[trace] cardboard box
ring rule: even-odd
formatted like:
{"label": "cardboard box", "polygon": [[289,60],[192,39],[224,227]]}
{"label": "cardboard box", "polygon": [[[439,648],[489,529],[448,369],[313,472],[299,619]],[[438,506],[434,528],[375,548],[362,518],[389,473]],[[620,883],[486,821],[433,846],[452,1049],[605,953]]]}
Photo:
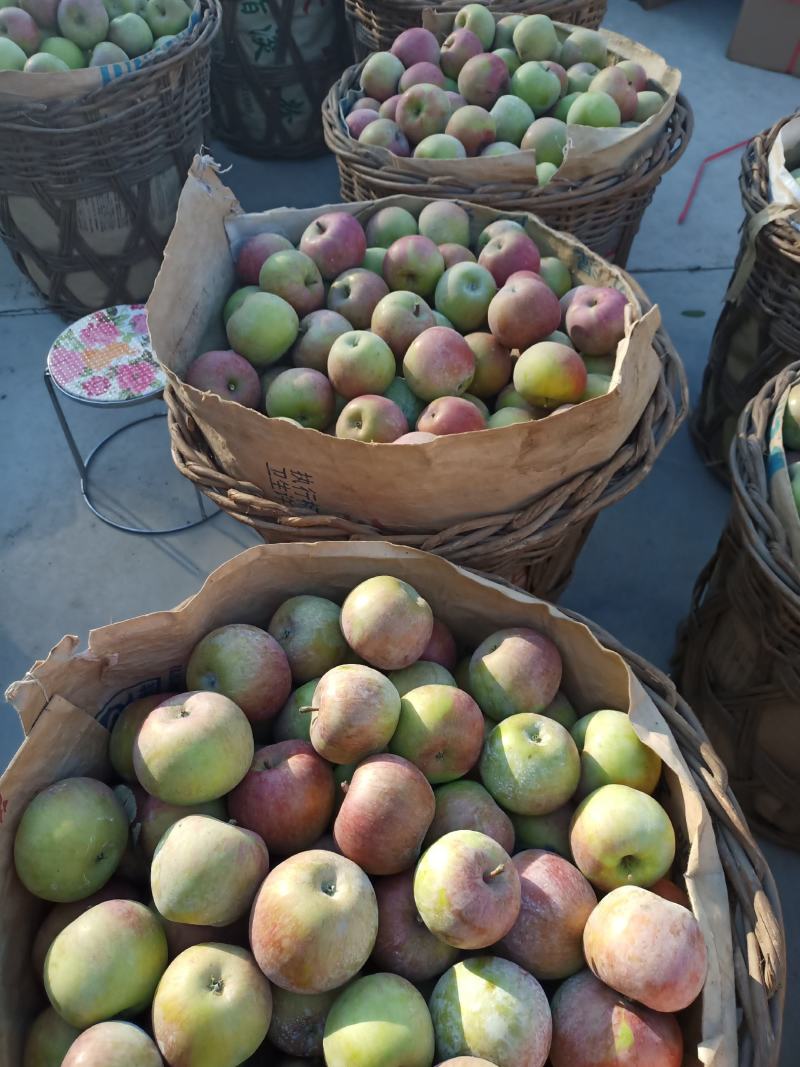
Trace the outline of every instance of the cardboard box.
{"label": "cardboard box", "polygon": [[764,69],[800,76],[800,0],[744,0],[739,19],[726,55],[732,60]]}

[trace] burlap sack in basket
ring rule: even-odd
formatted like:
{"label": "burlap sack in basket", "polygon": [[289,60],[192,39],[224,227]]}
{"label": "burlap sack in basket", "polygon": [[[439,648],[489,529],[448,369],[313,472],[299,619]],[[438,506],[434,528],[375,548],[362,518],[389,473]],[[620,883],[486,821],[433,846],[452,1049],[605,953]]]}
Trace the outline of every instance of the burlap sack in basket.
{"label": "burlap sack in basket", "polygon": [[193,157],[203,143],[203,125],[209,111],[210,44],[219,26],[219,0],[199,0],[190,27],[170,46],[124,65],[33,76],[19,71],[0,71],[0,233],[16,263],[54,308],[74,316],[114,304],[144,301],[151,290],[174,219],[182,182]]}
{"label": "burlap sack in basket", "polygon": [[41,1001],[28,956],[41,908],[22,888],[13,869],[13,836],[24,807],[36,791],[67,775],[106,775],[108,729],[127,702],[149,692],[183,687],[186,659],[197,640],[214,627],[235,621],[263,624],[285,597],[311,591],[340,600],[355,583],[375,574],[391,573],[413,584],[468,648],[498,628],[515,624],[539,628],[556,641],[565,659],[564,689],[581,713],[607,706],[628,710],[639,736],[662,758],[667,769],[662,800],[670,809],[680,843],[676,870],[683,878],[709,950],[709,972],[702,999],[683,1019],[686,1036],[685,1067],[774,1067],[780,1033],[785,954],[779,904],[772,877],[726,785],[725,774],[691,711],[677,696],[669,680],[586,620],[457,568],[439,558],[384,544],[298,544],[252,548],[214,571],[198,594],[175,609],[122,622],[91,632],[88,649],[80,652],[77,637],[67,637],[6,694],[20,715],[27,738],[0,782],[4,814],[0,834],[0,881],[4,904],[0,919],[0,1062],[18,1065],[23,1028]]}
{"label": "burlap sack in basket", "polygon": [[[370,52],[389,49],[395,38],[407,28],[422,24],[423,13],[430,4],[430,0],[344,0],[357,58],[362,59]],[[594,28],[599,26],[606,12],[608,0],[485,0],[485,6],[496,8],[499,15],[544,13],[554,20],[579,26]],[[441,10],[458,10],[464,6],[463,0],[446,0],[436,6]]]}
{"label": "burlap sack in basket", "polygon": [[691,433],[705,462],[722,480],[729,480],[728,455],[740,413],[766,382],[798,356],[800,344],[800,209],[773,201],[770,186],[769,158],[779,136],[793,122],[798,155],[794,167],[800,164],[800,111],[755,137],[743,153],[740,186],[745,214],[739,251],[723,310],[715,329],[700,398],[691,420]]}
{"label": "burlap sack in basket", "polygon": [[[296,239],[323,209],[284,209],[244,216],[232,193],[217,178],[212,160],[197,159],[183,192],[176,225],[147,311],[153,345],[167,373],[173,455],[178,467],[233,516],[255,527],[269,541],[327,538],[388,539],[438,552],[458,562],[503,575],[540,593],[556,593],[565,583],[595,514],[604,506],[630,490],[646,472],[683,417],[686,391],[682,368],[662,333],[652,345],[660,317],[654,307],[639,316],[647,301],[626,276],[563,234],[555,234],[529,216],[517,216],[542,248],[563,256],[578,279],[620,287],[629,296],[636,318],[619,350],[612,391],[603,397],[542,421],[503,429],[453,436],[408,449],[349,441],[298,428],[190,387],[182,379],[190,362],[200,351],[223,344],[220,310],[234,282],[231,246],[250,234],[273,227]],[[499,213],[466,204],[477,232]],[[348,203],[343,208],[365,219],[381,205]],[[397,202],[419,213],[425,200],[401,198]]]}
{"label": "burlap sack in basket", "polygon": [[788,485],[778,500],[769,476],[785,478],[781,455],[770,456],[770,428],[790,386],[800,381],[800,363],[793,363],[768,383],[744,409],[730,452],[732,503],[730,518],[714,556],[700,575],[694,589],[691,611],[683,627],[676,657],[676,676],[730,770],[732,787],[757,829],[785,846],[800,848],[800,586],[800,569],[792,546],[800,541],[796,516],[787,512]]}
{"label": "burlap sack in basket", "polygon": [[298,158],[324,152],[320,113],[321,104],[333,81],[339,77],[351,58],[341,0],[222,0],[222,28],[213,48],[211,74],[213,131],[225,142],[247,155],[265,158]]}

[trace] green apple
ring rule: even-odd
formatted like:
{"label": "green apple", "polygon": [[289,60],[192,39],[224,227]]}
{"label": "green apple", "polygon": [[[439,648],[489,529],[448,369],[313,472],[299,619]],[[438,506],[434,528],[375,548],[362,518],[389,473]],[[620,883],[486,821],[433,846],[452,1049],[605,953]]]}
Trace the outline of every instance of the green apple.
{"label": "green apple", "polygon": [[502,141],[497,141],[484,149],[481,153],[481,157],[497,157],[518,154],[520,150],[519,147],[510,142]]}
{"label": "green apple", "polygon": [[509,50],[513,50],[513,35],[517,26],[524,20],[525,16],[520,14],[512,14],[500,18],[496,23],[494,44],[495,50],[502,49]]}
{"label": "green apple", "polygon": [[520,145],[524,151],[530,149],[535,150],[537,163],[550,163],[557,167],[561,166],[563,161],[567,137],[567,127],[565,123],[554,117],[543,117],[533,122],[526,131]]}
{"label": "green apple", "polygon": [[509,812],[525,815],[544,815],[562,807],[575,793],[580,777],[581,766],[579,753],[568,731],[554,720],[534,713],[521,713],[506,718],[493,729],[486,740],[480,762],[481,780],[494,799]]}
{"label": "green apple", "polygon": [[525,233],[523,226],[513,220],[505,219],[501,219],[487,225],[479,235],[477,243],[477,251],[479,254],[490,241],[504,233],[511,232],[516,232]]}
{"label": "green apple", "polygon": [[320,678],[314,678],[295,689],[273,722],[273,740],[277,742],[289,740],[301,740],[310,741],[310,732],[311,716],[307,711],[301,710],[312,706],[315,691]]}
{"label": "green apple", "polygon": [[428,238],[436,245],[453,244],[468,248],[470,241],[470,219],[465,209],[450,201],[443,200],[433,202],[425,206],[419,216],[419,233]]}
{"label": "green apple", "polygon": [[265,411],[270,418],[291,418],[303,427],[322,430],[329,426],[334,416],[335,402],[333,389],[327,377],[319,371],[305,367],[295,367],[287,369],[275,377],[269,386],[265,398]]}
{"label": "green apple", "polygon": [[789,473],[790,481],[794,502],[799,515],[800,515],[800,462],[789,465]]}
{"label": "green apple", "polygon": [[640,740],[633,727],[627,714],[616,710],[605,709],[597,711],[586,717],[590,721],[578,733],[583,735],[581,749],[581,778],[579,786],[579,796],[585,796],[604,785],[613,784],[623,784],[650,794],[654,792],[661,774],[661,761],[657,754]]}
{"label": "green apple", "polygon": [[560,99],[552,110],[552,116],[566,123],[570,107],[583,93],[576,91],[568,93]]}
{"label": "green apple", "polygon": [[432,784],[439,784],[461,778],[478,762],[483,743],[483,718],[480,708],[467,693],[450,684],[425,684],[402,694],[400,716],[394,733],[389,743],[389,751],[408,760],[417,766]]}
{"label": "green apple", "polygon": [[125,781],[132,783],[136,781],[133,765],[133,747],[136,736],[144,721],[151,711],[167,698],[168,694],[153,694],[133,701],[124,708],[113,726],[109,743],[109,758],[116,773]]}
{"label": "green apple", "polygon": [[539,62],[531,61],[522,64],[512,77],[511,84],[512,93],[523,100],[529,105],[536,115],[541,115],[554,105],[561,94],[561,84],[556,74],[542,66]]}
{"label": "green apple", "polygon": [[0,36],[0,70],[13,70],[22,71],[25,65],[27,58],[25,52],[15,43],[5,36]]}
{"label": "green apple", "polygon": [[[566,264],[556,257],[543,257],[540,263],[539,273],[542,279],[551,289],[559,299],[567,293],[573,286],[572,276]],[[560,343],[569,344],[569,337]]]}
{"label": "green apple", "polygon": [[261,291],[259,286],[255,285],[250,285],[238,289],[233,292],[224,305],[222,314],[223,322],[226,325],[231,316],[244,302],[248,296]]}
{"label": "green apple", "polygon": [[368,248],[377,247],[388,249],[394,241],[404,236],[414,235],[419,232],[416,218],[407,210],[398,206],[391,206],[381,209],[370,218],[365,227],[365,232]]}
{"label": "green apple", "polygon": [[495,36],[495,21],[491,12],[482,3],[470,3],[461,8],[456,15],[454,22],[454,29],[464,28],[469,30],[477,36],[486,51],[491,49]]}
{"label": "green apple", "polygon": [[784,411],[783,424],[783,441],[785,449],[800,450],[800,386],[796,385],[789,390]]}
{"label": "green apple", "polygon": [[154,37],[179,34],[188,25],[191,15],[191,11],[188,5],[181,0],[147,0],[144,11],[144,17],[148,24]]}
{"label": "green apple", "polygon": [[494,50],[494,54],[503,60],[507,68],[510,76],[514,74],[521,64],[516,52],[511,48],[499,48]]}
{"label": "green apple", "polygon": [[127,63],[129,59],[128,55],[118,46],[109,41],[102,41],[93,48],[89,62],[89,67],[98,67],[120,63]]}
{"label": "green apple", "polygon": [[611,388],[611,377],[607,375],[594,373],[587,373],[586,386],[584,391],[580,398],[580,402],[607,395]]}
{"label": "green apple", "polygon": [[31,1025],[28,1031],[23,1054],[22,1067],[60,1067],[67,1052],[81,1031],[63,1020],[53,1007],[48,1007],[38,1015]]}
{"label": "green apple", "polygon": [[62,36],[67,38],[83,49],[90,49],[105,39],[109,25],[108,14],[101,0],[60,0],[57,12],[58,27]]}
{"label": "green apple", "polygon": [[333,601],[319,596],[302,595],[287,599],[280,605],[270,619],[268,631],[280,645],[287,657],[292,674],[296,682],[304,683],[315,677],[321,677],[325,672],[350,659],[350,651],[342,635],[340,625],[340,606]]}
{"label": "green apple", "polygon": [[578,63],[585,62],[592,63],[598,68],[604,68],[607,63],[607,48],[605,39],[599,31],[578,27],[563,41],[560,62],[566,69]]}
{"label": "green apple", "polygon": [[513,44],[522,62],[547,60],[555,55],[559,46],[558,38],[553,22],[547,15],[539,14],[533,14],[524,18],[516,27],[513,32]]}
{"label": "green apple", "polygon": [[293,344],[299,332],[299,317],[288,302],[271,293],[259,292],[250,295],[230,317],[226,325],[227,338],[232,348],[258,368],[265,367],[278,361]]}
{"label": "green apple", "polygon": [[458,331],[465,334],[480,329],[485,323],[489,305],[497,292],[497,286],[491,273],[478,263],[463,262],[456,264],[444,272],[436,287],[434,302],[436,309],[447,317]]}
{"label": "green apple", "polygon": [[60,59],[71,69],[80,69],[86,67],[86,59],[80,48],[71,41],[63,37],[47,37],[40,46],[40,52],[52,54]]}
{"label": "green apple", "polygon": [[649,90],[645,90],[637,93],[637,107],[634,115],[634,119],[637,123],[641,123],[658,113],[664,105],[665,101],[661,94],[655,91]]}
{"label": "green apple", "polygon": [[177,35],[173,34],[168,34],[155,38],[153,47],[154,49],[167,48],[171,46],[177,39]]}
{"label": "green apple", "polygon": [[440,664],[430,661],[420,660],[410,666],[399,670],[389,672],[388,677],[397,690],[401,698],[417,688],[430,685],[445,686],[456,686],[455,680],[449,671]]}
{"label": "green apple", "polygon": [[543,162],[536,165],[537,181],[538,186],[546,186],[556,174],[558,168],[554,164],[547,162]]}
{"label": "green apple", "polygon": [[578,807],[573,817],[570,834],[570,844],[575,863],[587,879],[598,888],[607,891],[626,885],[649,887],[667,874],[674,859],[676,843],[674,829],[667,813],[653,797],[626,785],[612,784],[603,786],[587,796]]}
{"label": "green apple", "polygon": [[341,993],[329,1011],[325,1025],[323,1044],[326,1067],[431,1067],[434,1055],[434,1033],[430,1014],[422,996],[410,982],[398,975],[379,972],[356,980]]}
{"label": "green apple", "polygon": [[67,72],[71,69],[63,60],[52,54],[43,52],[39,52],[31,56],[26,62],[23,70],[28,73],[56,73]]}
{"label": "green apple", "polygon": [[381,394],[396,403],[403,413],[409,425],[413,427],[416,423],[425,405],[411,390],[403,377],[395,377],[386,390]]}
{"label": "green apple", "polygon": [[506,407],[492,413],[487,421],[488,428],[501,428],[507,426],[536,421],[535,416],[528,411],[518,408],[510,407]]}
{"label": "green apple", "polygon": [[367,247],[365,254],[364,259],[361,265],[363,269],[369,270],[381,277],[383,276],[383,262],[386,255],[387,249],[383,247]]}
{"label": "green apple", "polygon": [[495,121],[498,142],[506,141],[519,146],[526,132],[534,122],[535,118],[534,112],[525,101],[514,95],[506,95],[500,97],[490,112]]}
{"label": "green apple", "polygon": [[128,13],[111,20],[108,32],[108,40],[124,50],[129,57],[134,58],[151,50],[154,42],[154,37],[147,22],[141,16],[134,13]]}
{"label": "green apple", "polygon": [[619,127],[621,123],[621,117],[619,107],[616,102],[609,94],[602,92],[589,91],[580,95],[572,104],[567,115],[567,123],[601,128],[606,127]]}
{"label": "green apple", "polygon": [[572,857],[569,841],[570,827],[574,809],[570,803],[545,815],[512,815],[511,819],[515,835],[515,851],[531,849],[546,849],[557,853],[570,861]]}

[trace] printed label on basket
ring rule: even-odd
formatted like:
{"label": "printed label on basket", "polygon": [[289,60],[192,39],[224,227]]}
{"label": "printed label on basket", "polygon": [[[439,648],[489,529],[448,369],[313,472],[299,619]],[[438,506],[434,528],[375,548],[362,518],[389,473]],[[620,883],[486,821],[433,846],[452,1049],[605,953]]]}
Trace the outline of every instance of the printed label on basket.
{"label": "printed label on basket", "polygon": [[269,482],[275,501],[287,507],[319,513],[313,476],[304,470],[276,466],[267,462],[267,470]]}
{"label": "printed label on basket", "polygon": [[[79,231],[85,236],[108,235],[110,231],[127,231],[132,221],[128,206],[121,196],[114,192],[110,191],[98,195],[77,200],[75,206],[76,217]],[[174,218],[182,182],[175,167],[170,165],[163,172],[149,179],[149,220],[158,230],[163,230],[163,223]],[[140,186],[132,186],[129,193],[130,201],[135,204],[140,200]],[[123,240],[123,246],[128,237],[126,233]]]}
{"label": "printed label on basket", "polygon": [[332,45],[336,36],[336,12],[333,0],[296,0],[291,20],[288,24],[284,16],[280,22],[274,17],[275,4],[269,0],[240,0],[237,23],[241,45],[252,63],[260,68],[296,66],[296,50],[305,58],[311,60]]}

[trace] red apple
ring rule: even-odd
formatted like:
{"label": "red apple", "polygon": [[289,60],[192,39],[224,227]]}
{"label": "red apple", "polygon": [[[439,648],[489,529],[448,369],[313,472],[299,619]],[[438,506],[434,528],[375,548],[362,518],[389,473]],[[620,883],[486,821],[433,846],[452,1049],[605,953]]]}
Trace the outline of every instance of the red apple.
{"label": "red apple", "polygon": [[376,307],[371,322],[371,330],[385,341],[392,350],[397,360],[402,360],[411,343],[422,333],[436,324],[433,312],[424,299],[415,293],[408,291],[396,291],[383,298]]}
{"label": "red apple", "polygon": [[413,887],[414,875],[412,869],[398,874],[375,879],[373,884],[378,904],[378,932],[371,960],[377,968],[399,975],[414,983],[420,983],[439,976],[459,958],[458,950],[442,942],[429,931],[420,917],[414,900]]}
{"label": "red apple", "polygon": [[195,388],[215,394],[225,399],[235,401],[246,407],[257,408],[261,397],[261,384],[258,374],[251,363],[230,349],[206,351],[194,359],[186,373],[186,382]]}
{"label": "red apple", "polygon": [[381,116],[375,111],[364,109],[353,110],[345,117],[345,123],[351,135],[354,139],[359,139],[362,132],[369,124],[378,120]]}
{"label": "red apple", "polygon": [[469,400],[462,397],[444,396],[432,401],[423,411],[418,419],[417,426],[421,432],[428,432],[440,436],[481,430],[486,428],[487,422],[480,410]]}
{"label": "red apple", "polygon": [[329,425],[334,413],[335,400],[330,381],[322,372],[305,367],[293,367],[279,373],[268,386],[265,399],[265,408],[267,415],[273,418],[290,418],[301,426],[319,430],[323,430]]}
{"label": "red apple", "polygon": [[331,669],[321,679],[314,694],[310,732],[311,745],[325,759],[336,764],[352,764],[385,748],[395,731],[400,713],[400,697],[390,680],[372,667],[359,664],[344,664]]}
{"label": "red apple", "polygon": [[490,271],[499,287],[504,285],[514,273],[522,271],[538,272],[541,260],[539,250],[531,238],[523,232],[509,231],[494,238],[485,245],[479,256],[479,263]]}
{"label": "red apple", "polygon": [[348,644],[366,662],[381,670],[397,670],[409,666],[420,658],[431,637],[433,626],[433,617],[430,606],[410,584],[391,576],[377,575],[360,583],[348,595],[342,607],[341,626]]}
{"label": "red apple", "polygon": [[395,402],[384,396],[365,394],[349,401],[342,410],[337,420],[335,433],[336,437],[375,443],[393,443],[408,432],[408,423],[401,409]]}
{"label": "red apple", "polygon": [[622,122],[634,119],[638,102],[637,91],[630,83],[626,74],[616,64],[599,71],[590,84],[590,92],[605,92],[614,99],[619,108]]}
{"label": "red apple", "polygon": [[377,112],[379,109],[381,101],[375,98],[365,96],[355,102],[352,107],[351,111],[364,110],[371,110]]}
{"label": "red apple", "polygon": [[485,53],[468,59],[458,75],[458,90],[468,103],[490,110],[501,96],[508,91],[510,78],[508,67],[502,58],[492,53]]}
{"label": "red apple", "polygon": [[379,112],[379,117],[396,122],[396,114],[398,105],[402,94],[396,93],[385,100],[381,105]]}
{"label": "red apple", "polygon": [[426,62],[419,62],[406,69],[400,79],[398,87],[401,94],[405,94],[411,87],[424,85],[442,88],[444,84],[444,76],[438,65]]}
{"label": "red apple", "polygon": [[496,141],[496,126],[495,121],[487,109],[474,105],[468,105],[460,108],[453,112],[446,125],[445,132],[459,140],[464,146],[469,156],[478,156],[484,148]]}
{"label": "red apple", "polygon": [[509,383],[512,371],[512,363],[509,349],[490,333],[478,333],[467,334],[465,340],[474,354],[475,362],[475,374],[470,385],[470,392],[481,399],[487,399],[494,396]]}
{"label": "red apple", "polygon": [[558,648],[548,637],[530,628],[518,627],[497,631],[485,639],[474,652],[470,662],[469,690],[480,705],[485,715],[496,721],[521,713],[542,711],[549,705],[559,688],[562,672],[562,661]]}
{"label": "red apple", "polygon": [[478,782],[466,779],[440,785],[434,792],[436,808],[434,817],[425,840],[426,847],[453,830],[475,830],[497,841],[510,855],[513,850],[515,838],[513,825],[507,814],[499,807],[485,788]]}
{"label": "red apple", "polygon": [[354,268],[340,275],[331,285],[327,300],[328,308],[340,314],[349,321],[356,330],[368,330],[375,307],[390,290],[381,277],[371,271],[360,268]]}
{"label": "red apple", "polygon": [[607,287],[586,287],[572,295],[565,316],[565,321],[567,332],[578,350],[583,354],[599,356],[615,352],[617,344],[625,337],[625,310],[628,305],[627,297],[619,290]]}
{"label": "red apple", "polygon": [[344,212],[333,211],[320,216],[308,226],[301,238],[299,248],[314,261],[325,280],[332,280],[349,268],[358,267],[363,261],[366,250],[366,238],[360,223],[351,215]]}
{"label": "red apple", "polygon": [[328,356],[334,341],[343,334],[352,331],[352,324],[340,314],[325,309],[312,312],[301,320],[297,339],[290,353],[292,361],[296,367],[305,367],[326,373]]}
{"label": "red apple", "polygon": [[458,263],[464,262],[475,263],[476,259],[475,255],[467,248],[461,245],[450,243],[445,243],[438,246],[444,260],[446,270]]}
{"label": "red apple", "polygon": [[414,394],[424,400],[430,401],[445,396],[462,394],[467,391],[475,373],[475,359],[469,346],[461,335],[451,328],[435,326],[425,331],[411,343],[403,360],[403,375]]}
{"label": "red apple", "polygon": [[420,27],[414,27],[400,33],[395,39],[391,48],[391,53],[399,59],[406,68],[420,62],[438,63],[440,55],[440,46],[434,34],[427,30]]}
{"label": "red apple", "polygon": [[396,240],[387,251],[383,266],[384,277],[391,289],[413,292],[423,297],[428,297],[433,293],[440,278],[444,271],[444,260],[436,245],[429,238],[418,235],[412,235]]}
{"label": "red apple", "polygon": [[466,62],[470,59],[483,53],[483,46],[479,38],[471,31],[465,28],[457,28],[445,40],[441,47],[441,69],[447,77],[457,79],[460,72]]}
{"label": "red apple", "polygon": [[359,142],[371,146],[384,148],[393,154],[402,157],[410,157],[411,149],[408,139],[395,121],[381,117],[378,120],[369,124],[362,132],[359,137]]}
{"label": "red apple", "polygon": [[479,707],[467,693],[449,684],[424,684],[402,694],[399,722],[389,744],[390,752],[408,760],[418,767],[431,783],[438,784],[454,780],[463,776],[476,764],[480,756],[484,737],[484,721]]}
{"label": "red apple", "polygon": [[293,249],[292,243],[284,236],[276,233],[259,233],[245,240],[239,248],[236,254],[236,272],[244,285],[258,285],[260,272],[264,263],[270,256],[279,251]]}
{"label": "red apple", "polygon": [[523,350],[550,333],[559,326],[561,315],[558,298],[544,282],[525,278],[515,281],[510,281],[497,293],[489,307],[488,320],[490,331],[500,342],[510,349]]}
{"label": "red apple", "polygon": [[411,144],[415,145],[429,136],[444,132],[451,114],[450,102],[441,86],[431,83],[429,79],[424,82],[410,85],[404,90],[396,110],[396,123]]}
{"label": "red apple", "polygon": [[396,366],[394,355],[386,342],[368,330],[354,330],[338,338],[333,344],[329,353],[327,371],[332,385],[340,396],[350,399],[366,395],[383,394],[395,378]]}
{"label": "red apple", "polygon": [[455,640],[449,628],[438,619],[434,619],[431,637],[420,658],[424,661],[437,663],[451,671],[455,668],[457,661],[457,649]]}

